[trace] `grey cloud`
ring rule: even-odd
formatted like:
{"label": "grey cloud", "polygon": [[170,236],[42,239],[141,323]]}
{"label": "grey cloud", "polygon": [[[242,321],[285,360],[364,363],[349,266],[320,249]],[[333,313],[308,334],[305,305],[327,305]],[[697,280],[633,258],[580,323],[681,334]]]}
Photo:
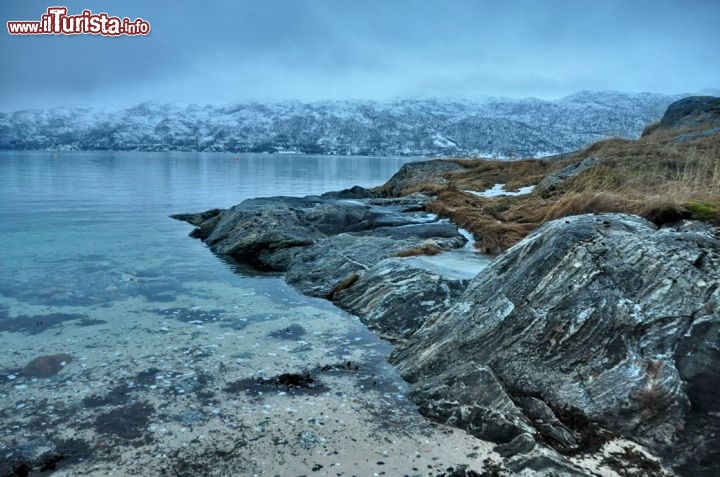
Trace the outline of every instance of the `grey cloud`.
{"label": "grey cloud", "polygon": [[[169,2],[74,0],[64,3],[72,14],[84,9],[132,18],[141,17],[152,23],[152,33],[146,37],[105,38],[88,35],[69,37],[14,37],[6,33],[0,35],[0,53],[4,65],[0,81],[0,110],[73,104],[128,105],[146,100],[223,103],[242,100],[364,98],[383,99],[401,96],[476,96],[488,95],[558,97],[582,89],[616,89],[632,91],[683,92],[720,87],[720,63],[716,59],[720,36],[720,3],[712,0],[666,1],[531,1],[409,0],[391,1],[367,0],[260,0],[200,2]],[[38,20],[49,4],[33,0],[0,3],[0,20]]]}

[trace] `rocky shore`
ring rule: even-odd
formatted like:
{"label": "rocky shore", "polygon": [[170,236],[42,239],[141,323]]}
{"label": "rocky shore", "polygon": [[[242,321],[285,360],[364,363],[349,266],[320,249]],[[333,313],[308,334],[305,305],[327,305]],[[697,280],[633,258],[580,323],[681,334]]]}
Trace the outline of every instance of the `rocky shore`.
{"label": "rocky shore", "polygon": [[357,187],[349,190],[304,198],[278,197],[247,200],[227,210],[213,210],[198,214],[180,214],[172,217],[191,223],[197,227],[190,235],[206,242],[211,251],[232,260],[252,265],[262,270],[283,272],[287,281],[306,294],[330,299],[338,306],[355,314],[374,331],[392,341],[404,340],[420,328],[429,317],[446,310],[467,287],[468,280],[444,276],[430,269],[414,266],[405,257],[460,249],[468,241],[455,225],[424,211],[424,205],[431,199],[428,195],[418,194],[397,198],[380,198],[378,193]]}
{"label": "rocky shore", "polygon": [[[611,462],[619,475],[676,475],[711,476],[720,474],[720,388],[720,237],[714,224],[678,218],[658,224],[634,215],[619,213],[573,215],[549,221],[497,257],[471,280],[435,269],[408,257],[441,254],[461,249],[468,239],[455,225],[426,211],[433,187],[443,187],[448,174],[464,169],[460,163],[437,160],[407,164],[384,186],[371,190],[359,188],[303,198],[277,197],[247,200],[229,209],[173,216],[197,226],[191,235],[204,241],[215,254],[262,269],[285,273],[286,280],[308,295],[324,297],[359,317],[369,328],[397,345],[390,360],[412,386],[412,399],[427,418],[463,429],[481,439],[495,443],[495,450],[505,458],[503,471],[513,475],[523,471],[543,475],[595,475],[583,461]],[[698,106],[713,119],[720,100],[695,100],[670,107],[665,122],[698,117]],[[583,171],[599,165],[600,161],[582,164]],[[553,190],[567,177],[553,177]]]}

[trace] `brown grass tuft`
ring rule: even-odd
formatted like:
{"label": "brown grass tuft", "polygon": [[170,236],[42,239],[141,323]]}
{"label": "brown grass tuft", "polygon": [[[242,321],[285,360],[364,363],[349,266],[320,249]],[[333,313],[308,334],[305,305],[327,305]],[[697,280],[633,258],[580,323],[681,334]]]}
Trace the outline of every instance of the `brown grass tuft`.
{"label": "brown grass tuft", "polygon": [[432,244],[424,244],[424,245],[410,249],[400,251],[396,253],[396,257],[406,257],[424,255],[430,255],[428,256],[436,255],[442,251],[438,247]]}
{"label": "brown grass tuft", "polygon": [[[720,135],[701,137],[678,143],[672,141],[684,131],[669,131],[652,125],[640,140],[613,138],[599,142],[579,152],[560,159],[515,161],[453,160],[467,169],[445,175],[450,184],[435,189],[437,199],[426,206],[429,211],[450,219],[473,234],[480,249],[487,252],[498,252],[510,247],[539,225],[547,221],[577,214],[614,212],[641,215],[660,226],[688,218],[720,224]],[[536,192],[525,196],[484,198],[468,194],[465,190],[483,191],[498,183],[506,184],[506,190],[539,183],[545,176],[587,157],[603,158],[601,163],[564,183],[546,199]]]}
{"label": "brown grass tuft", "polygon": [[636,204],[629,200],[620,196],[601,191],[597,192],[586,191],[582,193],[576,193],[572,192],[565,194],[547,208],[547,212],[542,221],[543,222],[568,216],[584,214],[619,212],[628,212],[633,211],[640,204]]}
{"label": "brown grass tuft", "polygon": [[661,127],[661,125],[660,121],[655,121],[657,122],[652,123],[644,128],[643,132],[641,133],[641,137],[645,137],[651,135]]}
{"label": "brown grass tuft", "polygon": [[341,281],[327,294],[326,298],[329,300],[333,300],[334,296],[338,293],[350,287],[357,282],[360,277],[358,273],[352,273]]}
{"label": "brown grass tuft", "polygon": [[513,161],[485,160],[453,160],[457,163],[464,166],[467,170],[450,173],[445,177],[451,181],[454,188],[461,190],[472,190],[480,192],[491,188],[498,183],[505,184],[505,191],[515,191],[521,187],[537,183],[547,175],[566,166],[568,161],[527,160]]}
{"label": "brown grass tuft", "polygon": [[[429,192],[437,198],[425,206],[427,210],[449,219],[474,234],[479,249],[491,253],[500,252],[516,243],[542,223],[571,215],[612,212],[640,215],[660,226],[688,218],[702,220],[720,225],[720,134],[709,136],[682,136],[688,133],[707,129],[708,125],[700,125],[691,129],[670,129],[661,127],[659,123],[648,126],[639,140],[612,138],[600,141],[579,152],[547,159],[510,161],[467,159],[450,159],[465,169],[444,174],[447,184],[430,183],[418,185],[411,190],[401,191],[406,194],[418,191]],[[535,192],[527,195],[483,198],[464,191],[483,191],[502,183],[509,192],[525,186],[536,185],[547,176],[588,157],[601,158],[600,163],[563,183],[544,197]],[[397,253],[401,256],[437,253],[424,247]]]}

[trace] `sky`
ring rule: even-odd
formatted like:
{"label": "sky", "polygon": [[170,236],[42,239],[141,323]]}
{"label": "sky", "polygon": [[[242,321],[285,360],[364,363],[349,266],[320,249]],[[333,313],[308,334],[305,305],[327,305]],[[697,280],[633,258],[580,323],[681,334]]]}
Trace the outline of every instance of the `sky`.
{"label": "sky", "polygon": [[[0,35],[0,111],[68,106],[128,107],[149,100],[187,104],[223,104],[244,101],[425,98],[429,97],[476,98],[488,96],[557,98],[583,90],[615,90],[631,92],[688,93],[720,87],[720,0],[493,0],[221,0],[217,1],[75,0],[48,3],[35,0],[0,0],[0,16],[4,30]],[[148,36],[45,35],[17,36],[7,33],[6,21],[39,20],[48,7],[59,4],[67,7],[70,14],[80,14],[83,10],[149,21],[152,30]]]}

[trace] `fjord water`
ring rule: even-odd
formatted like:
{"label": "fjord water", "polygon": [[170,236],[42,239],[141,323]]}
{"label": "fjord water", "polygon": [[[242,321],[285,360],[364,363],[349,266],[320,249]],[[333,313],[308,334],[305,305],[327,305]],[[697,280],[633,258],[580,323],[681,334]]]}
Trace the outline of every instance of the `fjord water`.
{"label": "fjord water", "polygon": [[124,294],[117,292],[114,297],[104,291],[122,274],[150,275],[165,282],[167,288],[154,287],[154,299],[162,300],[181,293],[184,279],[224,279],[247,283],[245,278],[230,275],[227,266],[207,252],[201,243],[187,238],[190,226],[168,219],[170,214],[228,207],[247,198],[276,195],[299,196],[337,190],[355,185],[371,186],[383,183],[409,158],[388,158],[243,154],[237,161],[232,154],[194,153],[73,152],[4,152],[0,153],[0,206],[2,261],[0,272],[0,293],[6,308],[9,300],[38,305],[101,305]]}
{"label": "fjord water", "polygon": [[[417,465],[443,465],[443,459],[430,460],[435,455],[464,457],[478,443],[460,435],[446,450],[447,437],[425,423],[404,397],[405,386],[385,360],[391,346],[374,337],[360,322],[323,300],[301,296],[278,276],[259,274],[232,266],[210,253],[202,242],[189,238],[190,225],[170,219],[168,215],[230,206],[253,196],[316,194],[357,185],[379,186],[411,158],[244,155],[213,153],[70,152],[22,152],[0,151],[0,373],[0,474],[16,462],[41,467],[49,455],[61,455],[58,475],[126,475],[194,475],[286,474],[289,466],[299,475],[317,466],[362,466],[368,454],[377,451],[386,471],[401,475]],[[258,385],[258,378],[314,370],[315,387],[299,392]]]}

